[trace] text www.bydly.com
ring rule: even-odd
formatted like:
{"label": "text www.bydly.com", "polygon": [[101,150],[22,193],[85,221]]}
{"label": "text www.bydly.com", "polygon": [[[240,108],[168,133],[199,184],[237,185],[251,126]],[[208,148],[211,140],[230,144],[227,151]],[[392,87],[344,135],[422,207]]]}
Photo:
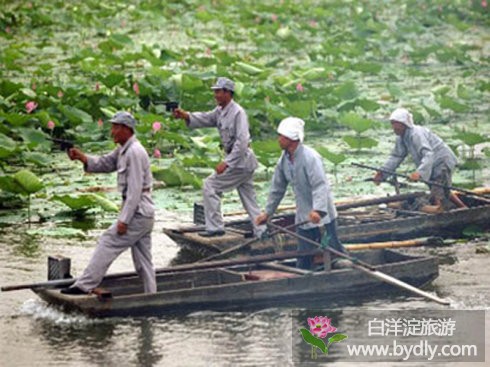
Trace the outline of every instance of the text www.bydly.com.
{"label": "text www.bydly.com", "polygon": [[400,357],[405,361],[406,361],[413,357],[424,357],[429,361],[433,360],[436,357],[460,357],[464,356],[469,357],[477,355],[477,349],[476,345],[457,345],[453,344],[437,345],[432,345],[426,340],[422,340],[418,343],[412,344],[404,344],[394,340],[392,344],[372,345],[368,344],[352,345],[346,345],[349,355],[355,357]]}

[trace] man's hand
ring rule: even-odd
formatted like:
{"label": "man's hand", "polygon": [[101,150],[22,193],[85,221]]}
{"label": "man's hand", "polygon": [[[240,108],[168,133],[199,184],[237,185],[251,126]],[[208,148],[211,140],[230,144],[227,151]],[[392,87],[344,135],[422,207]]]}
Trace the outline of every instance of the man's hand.
{"label": "man's hand", "polygon": [[84,163],[85,165],[87,162],[87,158],[85,154],[80,150],[76,148],[70,148],[67,152],[68,155],[71,160],[78,160]]}
{"label": "man's hand", "polygon": [[127,225],[127,224],[120,221],[118,221],[117,224],[117,232],[119,235],[123,235],[127,233],[128,226]]}
{"label": "man's hand", "polygon": [[379,171],[377,171],[373,178],[373,183],[374,181],[375,185],[379,185],[381,182],[383,177],[383,173]]}
{"label": "man's hand", "polygon": [[421,177],[420,173],[418,172],[414,172],[410,174],[409,179],[410,181],[415,182],[419,181]]}
{"label": "man's hand", "polygon": [[223,173],[228,167],[228,164],[226,162],[222,162],[217,165],[215,170],[218,175]]}
{"label": "man's hand", "polygon": [[262,213],[257,216],[255,220],[255,222],[257,225],[261,225],[265,223],[266,223],[269,218],[269,217],[267,213],[262,212]]}
{"label": "man's hand", "polygon": [[189,113],[184,110],[180,109],[181,108],[177,108],[173,111],[173,115],[175,118],[182,119],[183,119],[187,121],[189,120]]}
{"label": "man's hand", "polygon": [[317,224],[320,222],[321,218],[321,216],[317,211],[313,210],[309,213],[309,219],[312,223]]}

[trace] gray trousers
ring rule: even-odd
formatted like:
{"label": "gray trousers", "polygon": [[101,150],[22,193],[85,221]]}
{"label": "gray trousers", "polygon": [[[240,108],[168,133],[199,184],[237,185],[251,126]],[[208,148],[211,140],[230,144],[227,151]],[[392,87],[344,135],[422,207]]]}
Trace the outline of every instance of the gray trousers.
{"label": "gray trousers", "polygon": [[145,293],[155,293],[157,289],[156,284],[155,271],[152,264],[151,245],[151,234],[154,222],[154,218],[144,217],[136,213],[128,226],[127,234],[121,235],[117,234],[117,223],[112,224],[102,235],[88,265],[81,276],[77,280],[74,285],[87,292],[91,291],[99,285],[112,262],[123,252],[127,249],[131,247],[132,256],[135,269],[138,274],[143,281]]}
{"label": "gray trousers", "polygon": [[228,168],[221,174],[214,173],[205,179],[203,189],[203,200],[205,216],[205,226],[207,231],[211,231],[224,230],[223,218],[221,212],[221,199],[222,193],[236,188],[243,206],[248,214],[253,226],[255,235],[260,236],[266,229],[265,225],[259,226],[255,225],[255,219],[260,213],[253,184],[253,171],[238,169]]}

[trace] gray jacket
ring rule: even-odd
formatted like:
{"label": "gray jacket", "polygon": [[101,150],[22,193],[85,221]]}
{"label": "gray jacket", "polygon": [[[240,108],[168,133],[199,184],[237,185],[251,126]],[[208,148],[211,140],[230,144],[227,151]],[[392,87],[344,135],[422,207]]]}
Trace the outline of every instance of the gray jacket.
{"label": "gray jacket", "polygon": [[300,143],[294,153],[294,164],[290,161],[288,154],[284,151],[279,160],[274,173],[265,212],[270,216],[275,212],[286,191],[288,184],[290,184],[295,195],[296,205],[296,211],[295,222],[298,223],[308,220],[309,214],[312,210],[326,213],[319,224],[308,223],[302,226],[302,228],[312,228],[322,224],[326,224],[337,218],[337,212],[334,203],[333,195],[331,191],[329,181],[325,174],[321,157],[315,150]]}
{"label": "gray jacket", "polygon": [[415,125],[411,128],[407,127],[403,136],[397,136],[395,146],[390,156],[385,163],[382,168],[386,170],[393,171],[400,165],[409,152],[423,180],[430,180],[433,175],[437,175],[442,167],[447,166],[451,172],[457,164],[457,158],[448,146],[435,134],[425,127]]}
{"label": "gray jacket", "polygon": [[191,128],[210,127],[217,127],[219,132],[224,150],[226,154],[225,161],[230,168],[237,168],[244,169],[248,171],[254,171],[258,165],[257,160],[253,152],[250,148],[250,137],[248,119],[246,113],[241,106],[232,100],[228,105],[223,108],[219,106],[213,110],[208,112],[198,112],[190,113],[188,126]]}
{"label": "gray jacket", "polygon": [[89,156],[85,168],[86,172],[113,172],[117,170],[117,174],[118,190],[122,193],[123,203],[118,220],[124,223],[129,224],[135,213],[148,217],[154,217],[154,204],[151,197],[152,177],[149,158],[146,151],[134,135],[122,146],[120,146],[110,153],[99,157],[93,156]]}

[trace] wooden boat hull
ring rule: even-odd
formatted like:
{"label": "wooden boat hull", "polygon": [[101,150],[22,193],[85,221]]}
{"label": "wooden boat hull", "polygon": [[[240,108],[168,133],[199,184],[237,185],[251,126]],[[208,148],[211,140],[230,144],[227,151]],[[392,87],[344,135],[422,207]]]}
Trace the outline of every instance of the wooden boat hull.
{"label": "wooden boat hull", "polygon": [[[420,237],[433,236],[447,237],[460,235],[464,229],[471,225],[485,229],[490,228],[490,202],[471,198],[466,198],[467,203],[474,206],[463,209],[456,209],[436,214],[427,214],[420,212],[412,212],[408,215],[399,216],[395,214],[390,218],[377,210],[369,220],[352,223],[351,215],[346,211],[339,211],[338,228],[338,235],[343,243],[364,243],[386,241],[397,241]],[[219,252],[243,242],[244,238],[243,234],[237,233],[241,230],[245,232],[250,231],[250,225],[241,221],[232,221],[226,224],[227,234],[222,237],[206,238],[200,237],[197,233],[199,227],[189,226],[176,229],[165,229],[165,233],[183,247],[206,254]],[[280,241],[273,241],[269,247],[275,247],[278,242],[282,243],[281,250],[288,251],[296,248],[296,241],[284,235]],[[294,214],[290,213],[275,217],[279,225],[284,226],[294,223]]]}
{"label": "wooden boat hull", "polygon": [[[38,288],[32,290],[48,303],[61,306],[67,310],[75,310],[91,316],[102,317],[148,315],[162,315],[170,313],[184,313],[200,310],[241,310],[274,307],[311,307],[318,301],[323,306],[338,302],[360,302],[363,297],[375,294],[380,291],[385,295],[398,289],[382,282],[354,269],[333,270],[329,272],[316,272],[305,275],[287,273],[265,280],[251,280],[246,278],[251,274],[247,267],[229,269],[213,269],[192,271],[179,273],[159,274],[157,278],[158,290],[156,294],[143,294],[140,280],[136,276],[104,280],[102,287],[111,291],[113,295],[111,299],[99,300],[96,295],[74,296],[61,294],[59,289]],[[438,276],[438,267],[436,259],[432,257],[412,257],[389,250],[374,250],[357,254],[362,260],[376,265],[378,270],[418,287],[430,282]],[[257,269],[258,274],[263,270]]]}

